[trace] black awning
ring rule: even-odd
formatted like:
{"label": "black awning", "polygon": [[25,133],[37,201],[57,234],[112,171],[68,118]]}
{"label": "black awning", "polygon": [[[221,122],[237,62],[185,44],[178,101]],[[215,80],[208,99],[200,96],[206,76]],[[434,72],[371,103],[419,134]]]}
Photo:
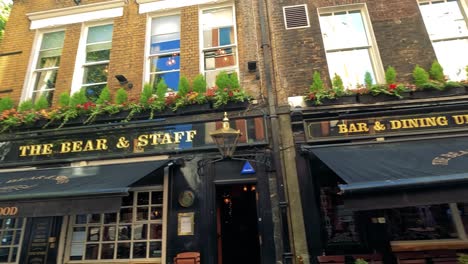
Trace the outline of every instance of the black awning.
{"label": "black awning", "polygon": [[153,176],[152,172],[167,165],[169,160],[145,162],[94,166],[55,168],[51,169],[38,169],[0,173],[0,207],[16,207],[17,214],[14,216],[40,216],[65,215],[79,213],[92,213],[115,212],[119,209],[122,196],[126,196],[131,185],[143,178]]}
{"label": "black awning", "polygon": [[[461,183],[468,183],[468,137],[459,137],[455,138],[445,138],[395,142],[381,142],[366,144],[311,148],[311,152],[321,160],[347,184],[339,185],[345,195],[356,197],[361,196],[360,202],[365,200],[363,195],[372,193],[372,198],[382,196],[385,191],[386,198],[390,197],[389,191],[394,191],[391,195],[395,195],[401,198],[393,197],[394,203],[398,201],[407,201],[401,206],[417,205],[416,200],[424,200],[424,193],[430,195],[436,191],[441,193],[444,188],[444,194],[432,197],[426,197],[428,201],[441,203],[459,201],[468,201],[467,195],[460,196],[459,194],[464,191],[468,192],[468,189],[451,192],[446,190],[455,186],[459,188]],[[383,202],[379,205],[371,206],[384,208],[390,205]],[[417,193],[419,198],[414,197],[414,204],[410,196]]]}

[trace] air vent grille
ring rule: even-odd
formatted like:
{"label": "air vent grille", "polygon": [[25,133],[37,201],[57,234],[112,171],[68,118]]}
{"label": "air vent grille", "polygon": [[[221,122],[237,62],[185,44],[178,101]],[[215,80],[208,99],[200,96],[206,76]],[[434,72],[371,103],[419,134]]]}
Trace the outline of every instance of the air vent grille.
{"label": "air vent grille", "polygon": [[295,29],[300,28],[309,27],[309,20],[308,16],[307,7],[306,5],[297,5],[295,6],[289,6],[283,7],[283,12],[285,23],[286,29]]}

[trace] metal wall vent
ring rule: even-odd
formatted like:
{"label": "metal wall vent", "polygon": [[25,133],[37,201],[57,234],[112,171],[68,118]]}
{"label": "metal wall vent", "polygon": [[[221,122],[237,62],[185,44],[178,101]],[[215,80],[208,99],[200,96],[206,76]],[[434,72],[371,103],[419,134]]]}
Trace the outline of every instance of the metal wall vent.
{"label": "metal wall vent", "polygon": [[307,9],[307,7],[305,4],[303,5],[287,6],[283,7],[283,13],[285,24],[286,29],[293,29],[309,27],[309,21]]}

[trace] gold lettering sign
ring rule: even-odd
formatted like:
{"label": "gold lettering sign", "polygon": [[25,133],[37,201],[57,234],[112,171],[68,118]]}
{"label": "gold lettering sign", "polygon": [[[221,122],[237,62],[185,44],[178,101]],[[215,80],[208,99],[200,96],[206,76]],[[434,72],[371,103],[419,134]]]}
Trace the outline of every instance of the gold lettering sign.
{"label": "gold lettering sign", "polygon": [[164,145],[187,143],[191,143],[197,134],[197,130],[189,130],[185,131],[163,132],[157,132],[138,135],[134,138],[119,137],[115,142],[111,142],[106,138],[68,141],[57,143],[36,144],[28,145],[22,145],[18,147],[19,157],[27,157],[78,153],[108,151],[110,147],[120,149],[138,150],[138,152],[143,152],[145,147]]}
{"label": "gold lettering sign", "polygon": [[318,140],[322,138],[344,138],[364,136],[372,136],[381,137],[387,135],[401,133],[415,132],[423,134],[430,130],[441,129],[445,129],[461,127],[468,128],[468,114],[461,112],[452,112],[450,113],[442,113],[436,114],[432,113],[409,116],[372,117],[365,119],[347,119],[323,121],[305,121],[307,139],[311,141]]}
{"label": "gold lettering sign", "polygon": [[0,216],[14,216],[18,214],[18,208],[16,207],[0,207]]}

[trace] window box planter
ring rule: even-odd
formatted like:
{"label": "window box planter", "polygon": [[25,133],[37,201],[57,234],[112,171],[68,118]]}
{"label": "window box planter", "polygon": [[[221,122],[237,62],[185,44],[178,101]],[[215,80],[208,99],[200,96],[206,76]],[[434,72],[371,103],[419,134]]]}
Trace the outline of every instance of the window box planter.
{"label": "window box planter", "polygon": [[413,91],[412,94],[411,98],[416,99],[420,99],[438,97],[442,97],[453,96],[462,95],[466,94],[466,87],[453,87],[451,88],[447,88],[443,90],[421,90]]}
{"label": "window box planter", "polygon": [[409,98],[411,93],[407,92],[409,93],[403,93],[401,98],[394,95],[384,94],[379,94],[375,95],[369,94],[359,94],[358,97],[358,102],[362,104],[372,104],[381,102],[392,101],[400,100],[405,98]]}
{"label": "window box planter", "polygon": [[322,100],[322,104],[320,105],[333,105],[352,104],[356,104],[358,101],[357,95],[346,95],[348,96],[343,96],[332,99],[330,99],[326,98]]}
{"label": "window box planter", "polygon": [[212,110],[211,105],[210,103],[205,103],[203,104],[198,104],[188,105],[180,108],[176,110],[176,114],[180,115],[184,115],[200,113],[204,113]]}
{"label": "window box planter", "polygon": [[249,106],[250,102],[248,101],[239,102],[235,102],[231,101],[226,104],[221,106],[217,108],[214,108],[215,110],[224,111],[240,110],[245,109]]}

